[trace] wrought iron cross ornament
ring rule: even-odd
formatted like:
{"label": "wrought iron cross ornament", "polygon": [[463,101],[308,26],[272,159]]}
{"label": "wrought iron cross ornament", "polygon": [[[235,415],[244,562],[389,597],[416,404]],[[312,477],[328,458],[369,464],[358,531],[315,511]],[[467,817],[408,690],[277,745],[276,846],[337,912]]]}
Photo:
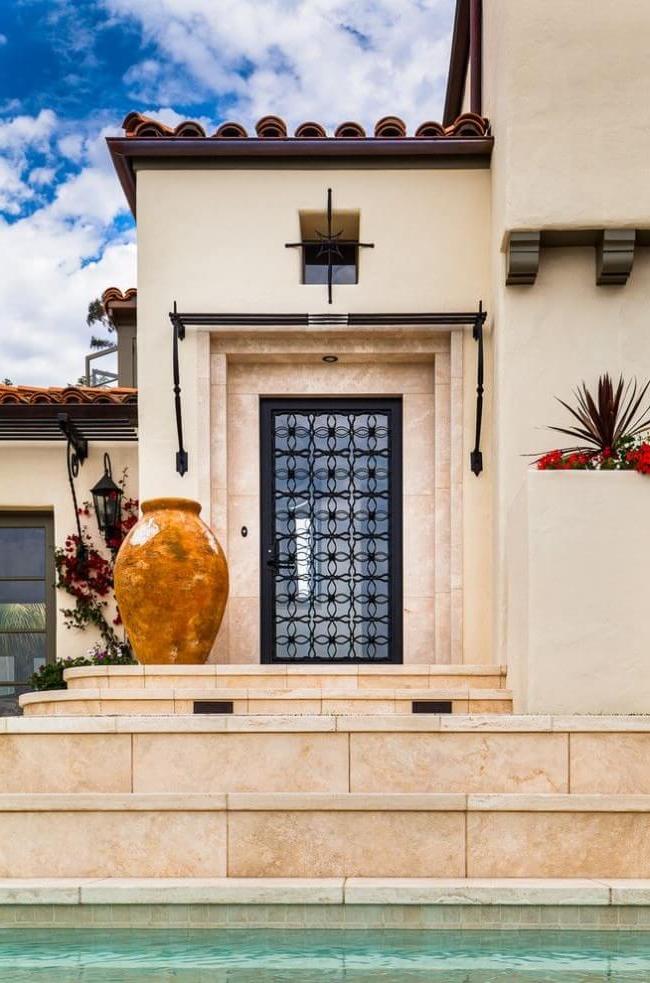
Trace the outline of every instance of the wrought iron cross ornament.
{"label": "wrought iron cross ornament", "polygon": [[286,248],[304,248],[309,246],[318,245],[317,258],[327,257],[327,276],[328,304],[332,303],[333,268],[335,258],[343,261],[342,246],[353,246],[357,248],[374,248],[374,243],[367,243],[361,242],[357,239],[341,239],[343,229],[334,232],[332,225],[333,218],[332,199],[332,189],[328,187],[327,196],[327,233],[316,230],[316,238],[310,239],[303,239],[299,242],[285,244]]}

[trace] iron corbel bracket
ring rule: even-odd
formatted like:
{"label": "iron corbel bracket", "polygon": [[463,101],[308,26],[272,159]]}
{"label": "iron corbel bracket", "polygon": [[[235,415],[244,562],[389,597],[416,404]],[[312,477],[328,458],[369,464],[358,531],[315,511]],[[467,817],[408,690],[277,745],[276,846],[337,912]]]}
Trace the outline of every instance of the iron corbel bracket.
{"label": "iron corbel bracket", "polygon": [[473,337],[478,346],[477,353],[477,391],[475,437],[475,443],[470,455],[470,468],[474,475],[479,476],[483,469],[483,456],[480,447],[483,405],[484,383],[484,347],[483,328],[486,317],[481,300],[473,328]]}
{"label": "iron corbel bracket", "polygon": [[181,317],[178,313],[176,301],[174,301],[173,308],[169,315],[173,331],[173,383],[174,401],[178,446],[175,459],[176,470],[181,477],[188,471],[188,451],[184,448],[181,395],[178,342],[185,339],[185,326]]}
{"label": "iron corbel bracket", "polygon": [[78,475],[80,467],[88,457],[88,441],[82,435],[67,413],[58,413],[57,418],[58,425],[67,439],[66,458],[69,483],[72,497],[78,536],[77,547],[77,559],[84,565],[87,558],[87,550],[84,542],[74,480]]}
{"label": "iron corbel bracket", "polygon": [[59,427],[66,437],[68,442],[75,454],[79,465],[83,464],[88,455],[88,440],[82,436],[74,422],[67,413],[60,413],[56,415]]}

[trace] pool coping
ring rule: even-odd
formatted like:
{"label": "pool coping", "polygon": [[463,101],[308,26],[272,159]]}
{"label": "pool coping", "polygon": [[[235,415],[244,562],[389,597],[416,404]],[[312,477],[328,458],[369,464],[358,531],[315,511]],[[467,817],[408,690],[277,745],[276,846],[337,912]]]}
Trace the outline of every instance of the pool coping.
{"label": "pool coping", "polygon": [[309,878],[36,878],[0,879],[0,906],[61,905],[299,905],[352,906],[358,905],[423,906],[650,906],[650,879],[547,879],[543,878],[501,879],[363,878]]}

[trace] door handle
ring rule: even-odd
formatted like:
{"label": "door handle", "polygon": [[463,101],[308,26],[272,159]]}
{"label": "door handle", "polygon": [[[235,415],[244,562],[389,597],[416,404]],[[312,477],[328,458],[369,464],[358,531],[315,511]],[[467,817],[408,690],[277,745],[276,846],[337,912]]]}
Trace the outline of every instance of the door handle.
{"label": "door handle", "polygon": [[286,561],[280,560],[279,551],[279,543],[277,540],[266,550],[267,556],[266,565],[273,569],[286,568],[295,567],[295,561],[291,560]]}

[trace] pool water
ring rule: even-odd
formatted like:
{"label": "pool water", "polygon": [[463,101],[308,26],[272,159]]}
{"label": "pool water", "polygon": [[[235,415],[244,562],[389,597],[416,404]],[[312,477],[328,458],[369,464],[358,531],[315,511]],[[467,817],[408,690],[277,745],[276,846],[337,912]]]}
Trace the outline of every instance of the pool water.
{"label": "pool water", "polygon": [[150,981],[182,983],[367,983],[432,983],[489,983],[508,980],[512,983],[591,983],[595,981],[650,981],[650,932],[540,932],[310,931],[214,930],[170,931],[155,929],[143,931],[0,930],[0,982],[5,983],[139,983]]}

